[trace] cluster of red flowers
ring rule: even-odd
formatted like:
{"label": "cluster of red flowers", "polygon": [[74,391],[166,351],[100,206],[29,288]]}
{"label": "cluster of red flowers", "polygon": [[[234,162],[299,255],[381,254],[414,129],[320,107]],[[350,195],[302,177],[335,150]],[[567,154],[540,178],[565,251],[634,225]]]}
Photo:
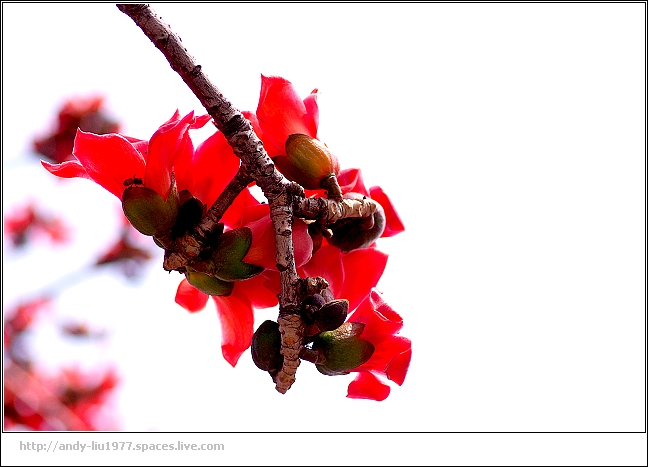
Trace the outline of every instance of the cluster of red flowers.
{"label": "cluster of red flowers", "polygon": [[[175,189],[181,199],[195,198],[200,202],[202,211],[211,206],[237,172],[240,164],[222,133],[218,131],[194,149],[188,130],[202,127],[210,120],[209,116],[195,117],[192,112],[183,117],[177,112],[146,141],[116,134],[98,135],[78,130],[74,147],[75,159],[54,165],[43,161],[43,166],[53,174],[63,178],[79,177],[91,179],[124,201],[124,195],[133,185],[147,188],[147,199],[161,198],[156,205],[163,207]],[[359,374],[349,387],[348,397],[382,400],[389,394],[389,387],[376,376],[384,377],[399,384],[403,383],[411,358],[411,342],[398,334],[402,326],[402,318],[383,301],[375,287],[386,266],[387,255],[378,250],[372,238],[360,246],[337,245],[320,232],[311,232],[307,222],[295,217],[292,230],[296,267],[301,277],[321,276],[326,279],[334,296],[348,300],[350,313],[347,322],[365,324],[361,336],[376,348],[370,359],[352,370]],[[203,309],[212,294],[222,325],[222,349],[225,359],[234,366],[243,352],[251,345],[254,328],[254,309],[277,306],[280,286],[275,257],[275,240],[268,204],[258,201],[247,187],[234,201],[221,220],[227,230],[247,227],[251,232],[251,244],[241,261],[256,266],[261,272],[246,280],[235,279],[225,293],[207,294],[183,279],[178,288],[176,302],[192,313]],[[276,77],[262,77],[261,95],[256,113],[243,112],[276,165],[287,177],[299,182],[299,172],[289,159],[286,148],[291,136],[302,135],[318,143],[319,115],[316,90],[302,100],[288,80]],[[360,169],[339,170],[337,163],[331,165],[336,173],[342,196],[370,198],[379,204],[383,215],[380,236],[389,237],[403,231],[404,227],[388,196],[377,186],[366,188]],[[302,183],[308,197],[326,196],[325,190]],[[156,229],[145,222],[146,229]]]}

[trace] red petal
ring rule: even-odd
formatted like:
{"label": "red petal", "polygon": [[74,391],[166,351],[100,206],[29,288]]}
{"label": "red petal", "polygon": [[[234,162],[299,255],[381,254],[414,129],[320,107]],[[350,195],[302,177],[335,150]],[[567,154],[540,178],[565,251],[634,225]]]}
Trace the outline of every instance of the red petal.
{"label": "red petal", "polygon": [[379,379],[370,373],[366,372],[360,372],[356,378],[349,384],[347,397],[357,399],[367,399],[379,401],[385,400],[388,396],[390,392],[390,387],[381,382]]}
{"label": "red petal", "polygon": [[196,117],[195,116],[195,121],[188,127],[191,129],[199,129],[209,122],[212,118],[211,116],[207,114],[208,115],[204,115]]}
{"label": "red petal", "polygon": [[187,279],[183,279],[179,285],[176,293],[175,302],[190,312],[197,312],[202,310],[206,305],[209,296],[188,283]]}
{"label": "red petal", "polygon": [[339,298],[346,298],[349,302],[349,310],[355,309],[377,284],[386,266],[388,255],[374,248],[365,248],[352,251],[346,254],[342,254],[342,260],[344,271],[344,283]]}
{"label": "red petal", "polygon": [[411,348],[406,351],[396,356],[389,364],[385,370],[387,377],[391,380],[397,383],[399,386],[403,384],[405,378],[410,364],[412,353]]}
{"label": "red petal", "polygon": [[[276,239],[272,222],[269,216],[267,205],[264,204],[257,207],[264,208],[257,210],[264,215],[259,219],[245,224],[252,232],[252,243],[250,249],[242,261],[260,266],[266,269],[277,270],[276,265]],[[308,232],[308,225],[300,219],[293,219],[292,235],[294,250],[295,267],[300,267],[311,258],[313,246],[312,240]],[[245,219],[249,211],[256,211],[256,206],[247,209],[243,219]]]}
{"label": "red petal", "polygon": [[389,197],[383,192],[382,188],[375,186],[370,188],[370,198],[379,203],[384,209],[386,220],[386,227],[381,237],[391,237],[405,230],[404,226]]}
{"label": "red petal", "polygon": [[351,192],[361,194],[365,196],[369,196],[369,192],[366,189],[360,169],[353,168],[342,170],[337,176],[339,184],[344,194]]}
{"label": "red petal", "polygon": [[121,199],[122,194],[125,188],[124,181],[135,176],[142,178],[145,172],[145,164],[142,155],[123,137],[117,134],[97,135],[77,130],[73,153],[80,163],[85,169],[89,177],[97,183]]}
{"label": "red petal", "polygon": [[284,154],[285,150],[285,145],[280,148],[274,145],[274,143],[266,137],[262,130],[257,117],[254,113],[244,111],[243,114],[251,123],[255,133],[262,142],[265,149],[269,157],[273,157]]}
{"label": "red petal", "polygon": [[159,128],[152,137],[149,143],[148,152],[148,157],[146,163],[146,172],[144,180],[145,186],[155,190],[159,194],[166,200],[171,186],[171,169],[178,159],[182,159],[183,151],[194,151],[187,133],[189,126],[194,123],[193,111],[180,120],[176,120],[177,110],[173,117]]}
{"label": "red petal", "polygon": [[323,245],[302,268],[306,276],[313,277],[320,276],[327,280],[329,287],[336,298],[348,298],[341,295],[345,278],[345,272],[343,266],[341,254],[339,249],[330,245]]}
{"label": "red petal", "polygon": [[74,160],[67,161],[59,164],[51,164],[48,162],[41,160],[41,164],[52,174],[62,178],[82,178],[91,179],[84,168],[78,161]]}
{"label": "red petal", "polygon": [[375,350],[370,359],[358,368],[361,369],[375,371],[381,374],[386,374],[386,371],[394,358],[410,350],[411,350],[411,342],[408,338],[386,334],[378,335],[365,336],[363,331],[360,337],[374,344]]}
{"label": "red petal", "polygon": [[248,207],[251,206],[258,205],[259,201],[251,194],[249,189],[246,188],[238,195],[234,201],[226,211],[221,220],[226,225],[231,228],[237,228],[242,226],[242,219]]}
{"label": "red petal", "polygon": [[208,206],[212,205],[238,171],[240,164],[240,159],[235,156],[232,149],[221,132],[216,132],[197,147],[195,152],[189,157],[183,156],[179,159],[174,168],[179,192],[186,189]]}
{"label": "red petal", "polygon": [[399,314],[392,309],[382,298],[377,291],[373,290],[365,298],[354,312],[349,317],[347,321],[363,323],[365,327],[362,334],[365,338],[373,335],[390,334],[392,335],[397,333],[402,329],[403,321]]}
{"label": "red petal", "polygon": [[266,77],[262,75],[262,85],[256,115],[265,138],[280,150],[284,150],[288,135],[298,133],[313,137],[317,135],[311,130],[315,125],[313,121],[313,114],[309,115],[303,102],[290,82],[281,77]]}
{"label": "red petal", "polygon": [[253,333],[254,316],[251,302],[237,284],[234,287],[232,294],[228,296],[213,296],[217,309],[221,324],[222,334],[221,346],[223,355],[227,362],[234,367],[242,354],[251,344]]}
{"label": "red petal", "polygon": [[238,282],[236,285],[240,292],[246,295],[251,302],[254,308],[269,308],[277,305],[278,303],[277,292],[268,288],[269,278],[269,272],[264,272],[244,281]]}
{"label": "red petal", "polygon": [[317,132],[319,124],[319,111],[317,101],[318,90],[314,89],[309,96],[306,97],[303,102],[307,113],[306,119],[306,123],[309,127],[312,136],[317,138]]}

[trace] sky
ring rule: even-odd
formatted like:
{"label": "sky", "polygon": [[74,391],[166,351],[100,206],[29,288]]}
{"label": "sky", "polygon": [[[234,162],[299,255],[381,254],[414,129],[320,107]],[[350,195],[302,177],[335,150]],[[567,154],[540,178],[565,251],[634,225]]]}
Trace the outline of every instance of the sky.
{"label": "sky", "polygon": [[[84,318],[110,329],[110,341],[99,351],[67,347],[45,331],[36,350],[46,369],[78,359],[89,368],[115,361],[123,378],[115,405],[127,431],[386,431],[409,432],[542,431],[645,431],[645,104],[645,3],[575,3],[241,4],[151,4],[171,26],[210,78],[239,110],[256,110],[262,75],[285,77],[304,96],[319,88],[320,138],[337,154],[342,168],[361,167],[367,186],[379,185],[390,196],[406,227],[405,233],[379,241],[378,247],[391,255],[377,289],[404,320],[403,334],[412,340],[413,357],[407,379],[382,402],[346,399],[346,389],[353,376],[325,378],[306,362],[300,367],[295,384],[286,396],[278,394],[266,374],[256,370],[247,351],[234,369],[225,362],[220,351],[220,327],[212,302],[201,313],[189,314],[173,302],[180,275],[163,273],[161,253],[137,284],[106,273],[66,290],[55,304],[60,315]],[[3,253],[3,304],[4,308],[65,272],[82,266],[115,235],[119,201],[86,179],[61,183],[45,171],[29,152],[31,139],[46,130],[64,98],[100,92],[128,135],[146,139],[176,111],[204,113],[198,101],[135,24],[112,4],[41,4],[3,3],[3,212],[33,195],[75,224],[74,249],[39,248],[26,254]],[[285,404],[293,404],[308,415],[286,423],[275,416]],[[276,309],[259,312],[256,323],[275,318]],[[196,143],[210,135],[208,128],[192,133]]]}

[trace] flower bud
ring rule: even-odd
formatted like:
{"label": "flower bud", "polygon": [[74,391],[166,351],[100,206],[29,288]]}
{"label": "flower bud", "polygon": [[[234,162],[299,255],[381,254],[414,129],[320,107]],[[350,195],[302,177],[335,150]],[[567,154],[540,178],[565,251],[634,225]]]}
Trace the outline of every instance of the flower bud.
{"label": "flower bud", "polygon": [[366,248],[376,241],[381,236],[385,229],[386,223],[385,212],[379,204],[377,209],[373,215],[373,223],[370,219],[360,218],[345,218],[331,225],[330,229],[333,233],[332,237],[328,240],[330,244],[340,249],[344,254],[356,249]]}
{"label": "flower bud", "polygon": [[289,179],[296,182],[307,189],[315,190],[323,187],[321,183],[332,175],[337,175],[340,169],[337,157],[331,153],[325,145],[318,140],[303,134],[291,134],[285,144],[286,156],[277,156],[274,160],[280,171]]}
{"label": "flower bud", "polygon": [[204,293],[209,295],[222,296],[230,295],[235,283],[223,281],[213,276],[191,270],[188,270],[184,273],[189,283]]}
{"label": "flower bud", "polygon": [[175,223],[178,212],[177,200],[175,194],[171,193],[166,201],[153,189],[142,186],[132,185],[124,190],[122,197],[122,205],[124,213],[134,228],[143,234],[149,236],[154,236],[162,234],[172,228]]}
{"label": "flower bud", "polygon": [[349,301],[345,299],[338,300],[334,300],[327,303],[316,311],[314,317],[314,321],[320,330],[325,331],[332,331],[340,327],[345,321],[348,314]]}
{"label": "flower bud", "polygon": [[307,296],[302,303],[301,310],[302,317],[308,324],[312,324],[315,319],[315,315],[326,302],[322,296],[318,294]]}
{"label": "flower bud", "polygon": [[328,375],[335,375],[346,374],[351,370],[361,365],[370,359],[376,349],[373,344],[365,340],[358,338],[365,326],[359,323],[344,323],[343,325],[332,331],[323,332],[316,336],[313,342],[313,350],[321,350],[325,358],[325,363],[315,365],[321,373]]}
{"label": "flower bud", "polygon": [[253,360],[256,366],[262,370],[272,372],[281,369],[283,362],[283,357],[280,352],[281,348],[281,336],[278,322],[267,320],[259,326],[253,336],[251,346],[251,352]]}

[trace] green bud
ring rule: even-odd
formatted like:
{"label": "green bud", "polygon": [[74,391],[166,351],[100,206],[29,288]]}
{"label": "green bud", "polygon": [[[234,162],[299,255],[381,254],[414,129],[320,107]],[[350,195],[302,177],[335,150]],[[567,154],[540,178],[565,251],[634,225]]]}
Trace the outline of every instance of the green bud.
{"label": "green bud", "polygon": [[328,238],[329,243],[339,248],[344,254],[356,249],[366,248],[376,241],[381,236],[385,229],[386,221],[384,211],[382,207],[378,204],[378,208],[373,215],[373,223],[371,219],[357,218],[349,218],[343,219],[329,226],[333,234],[329,240]]}
{"label": "green bud", "polygon": [[288,138],[285,144],[286,156],[277,156],[274,161],[281,172],[289,179],[299,184],[305,188],[313,190],[321,188],[321,182],[332,175],[337,175],[340,169],[337,157],[331,153],[325,145],[318,140],[302,134],[292,134]]}
{"label": "green bud", "polygon": [[235,283],[223,281],[213,276],[191,270],[188,270],[184,273],[189,283],[204,293],[217,296],[225,296],[230,295]]}
{"label": "green bud", "polygon": [[145,235],[152,236],[162,234],[172,228],[176,220],[178,211],[177,200],[174,192],[171,193],[166,202],[155,190],[142,186],[131,185],[124,190],[122,197],[122,204],[123,210],[126,216],[135,229]]}
{"label": "green bud", "polygon": [[315,312],[314,320],[319,329],[323,331],[332,331],[340,327],[345,321],[348,314],[349,301],[345,299],[331,301],[322,306],[319,310]]}
{"label": "green bud", "polygon": [[316,336],[313,342],[313,350],[321,349],[325,358],[325,362],[316,366],[321,373],[328,375],[333,375],[346,374],[351,370],[361,365],[370,359],[373,354],[375,349],[374,345],[367,341],[359,338],[359,336],[364,328],[364,325],[359,323],[344,323],[343,325],[332,331],[323,332]]}
{"label": "green bud", "polygon": [[251,351],[253,360],[256,366],[262,370],[272,372],[281,369],[283,362],[283,357],[280,352],[281,348],[281,336],[278,322],[267,320],[259,326],[253,336],[251,346]]}

